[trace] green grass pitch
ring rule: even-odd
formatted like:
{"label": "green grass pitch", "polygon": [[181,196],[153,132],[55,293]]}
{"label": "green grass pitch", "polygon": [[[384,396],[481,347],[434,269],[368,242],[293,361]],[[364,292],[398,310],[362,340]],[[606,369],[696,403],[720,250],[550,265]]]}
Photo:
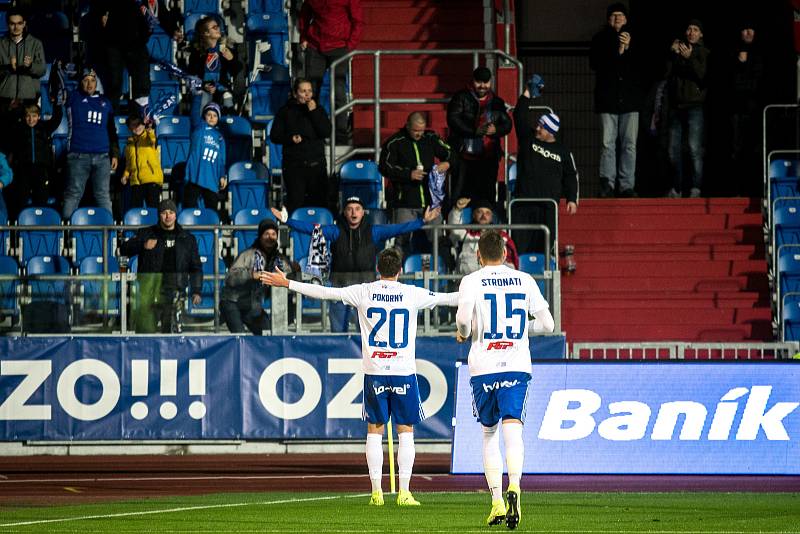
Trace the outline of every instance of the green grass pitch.
{"label": "green grass pitch", "polygon": [[[491,505],[486,492],[417,492],[415,496],[424,504],[417,508],[399,508],[394,501],[394,496],[386,494],[386,506],[368,507],[369,494],[268,493],[220,494],[66,506],[0,506],[0,532],[37,533],[195,533],[326,533],[442,533],[507,532],[505,525],[489,527],[483,523]],[[667,534],[696,532],[728,534],[745,533],[800,533],[800,493],[528,493],[522,492],[522,520],[517,532],[596,533],[660,533]]]}

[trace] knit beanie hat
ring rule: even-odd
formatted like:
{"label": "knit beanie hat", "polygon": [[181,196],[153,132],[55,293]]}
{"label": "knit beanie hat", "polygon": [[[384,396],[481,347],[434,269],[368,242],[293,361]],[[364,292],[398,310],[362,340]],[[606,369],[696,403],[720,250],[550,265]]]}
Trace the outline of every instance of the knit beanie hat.
{"label": "knit beanie hat", "polygon": [[170,199],[165,199],[160,202],[158,206],[158,212],[160,213],[164,211],[169,210],[177,213],[177,208],[175,202]]}
{"label": "knit beanie hat", "polygon": [[702,22],[698,19],[694,18],[689,20],[687,24],[687,28],[693,25],[698,27],[700,31],[704,33],[704,30]]}
{"label": "knit beanie hat", "polygon": [[217,115],[218,118],[221,118],[221,109],[219,105],[214,102],[210,102],[204,106],[202,112],[202,116],[205,117],[206,113],[209,111],[214,111]]}
{"label": "knit beanie hat", "polygon": [[265,218],[259,223],[258,230],[258,236],[260,237],[266,230],[270,229],[278,231],[278,225],[273,219],[269,218]]}
{"label": "knit beanie hat", "polygon": [[473,80],[481,82],[488,82],[492,79],[492,74],[490,70],[486,67],[477,67],[473,72]]}
{"label": "knit beanie hat", "polygon": [[609,5],[606,12],[607,18],[611,16],[615,12],[619,12],[623,13],[627,18],[628,14],[628,11],[625,5],[620,2],[616,2],[618,3],[613,3]]}
{"label": "knit beanie hat", "polygon": [[554,135],[559,131],[560,125],[560,119],[556,114],[552,113],[548,113],[540,117],[538,123],[545,129]]}

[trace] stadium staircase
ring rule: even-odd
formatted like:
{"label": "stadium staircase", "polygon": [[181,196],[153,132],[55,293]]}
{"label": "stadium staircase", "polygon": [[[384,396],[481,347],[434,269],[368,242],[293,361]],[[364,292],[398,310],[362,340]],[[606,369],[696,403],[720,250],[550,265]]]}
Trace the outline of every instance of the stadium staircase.
{"label": "stadium staircase", "polygon": [[687,199],[583,200],[576,216],[560,215],[559,246],[575,245],[576,273],[562,276],[562,326],[570,342],[678,341],[712,342],[769,341],[773,339],[768,281],[762,230],[762,216],[757,202],[741,198]]}
{"label": "stadium staircase", "polygon": [[[363,50],[484,48],[484,11],[482,2],[473,0],[364,0],[362,4],[366,21],[366,28],[359,48]],[[465,86],[471,75],[473,59],[469,56],[381,56],[381,96],[388,98],[447,98]],[[443,136],[447,131],[445,104],[384,104],[381,109],[381,141],[404,125],[407,115],[413,111],[427,112],[428,127]],[[374,76],[373,57],[364,55],[354,59],[352,79],[354,98],[371,98],[374,93]],[[375,115],[369,106],[355,106],[353,123],[354,141],[357,146],[372,145]]]}

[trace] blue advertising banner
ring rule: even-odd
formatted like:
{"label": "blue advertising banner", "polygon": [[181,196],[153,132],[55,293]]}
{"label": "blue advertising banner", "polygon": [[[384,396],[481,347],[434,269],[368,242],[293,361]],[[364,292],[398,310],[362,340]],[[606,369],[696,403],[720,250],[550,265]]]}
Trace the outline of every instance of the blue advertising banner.
{"label": "blue advertising banner", "polygon": [[[525,442],[524,473],[659,474],[747,474],[800,475],[800,366],[795,362],[712,363],[702,362],[593,363],[571,362],[567,363],[536,363],[528,392],[526,419],[523,434]],[[458,370],[454,425],[452,473],[482,473],[482,431],[472,414],[471,391],[467,366],[462,364]]]}
{"label": "blue advertising banner", "polygon": [[[270,439],[363,438],[366,426],[361,419],[362,385],[360,338],[335,336],[259,337],[216,336],[212,337],[122,337],[80,338],[54,337],[0,338],[0,441],[39,440]],[[449,337],[417,338],[417,361],[420,392],[427,419],[414,429],[419,438],[451,438],[456,360],[466,358],[468,348]],[[563,358],[565,341],[562,336],[533,338],[533,357]]]}

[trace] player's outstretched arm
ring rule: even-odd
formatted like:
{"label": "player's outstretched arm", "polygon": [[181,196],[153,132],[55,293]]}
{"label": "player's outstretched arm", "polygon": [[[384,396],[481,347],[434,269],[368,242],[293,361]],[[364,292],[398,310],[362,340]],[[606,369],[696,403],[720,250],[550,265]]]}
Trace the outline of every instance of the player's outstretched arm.
{"label": "player's outstretched arm", "polygon": [[437,300],[436,304],[439,305],[454,307],[458,307],[459,296],[459,292],[453,292],[449,293],[435,293],[436,298]]}
{"label": "player's outstretched arm", "polygon": [[341,300],[345,288],[335,288],[327,287],[316,284],[310,284],[293,281],[289,281],[284,273],[276,267],[275,272],[269,272],[265,271],[260,274],[260,281],[266,285],[278,287],[284,287],[308,297],[317,299],[330,300]]}
{"label": "player's outstretched arm", "polygon": [[545,308],[534,313],[534,319],[530,327],[531,327],[534,333],[546,333],[553,332],[555,327],[554,319],[548,308]]}

